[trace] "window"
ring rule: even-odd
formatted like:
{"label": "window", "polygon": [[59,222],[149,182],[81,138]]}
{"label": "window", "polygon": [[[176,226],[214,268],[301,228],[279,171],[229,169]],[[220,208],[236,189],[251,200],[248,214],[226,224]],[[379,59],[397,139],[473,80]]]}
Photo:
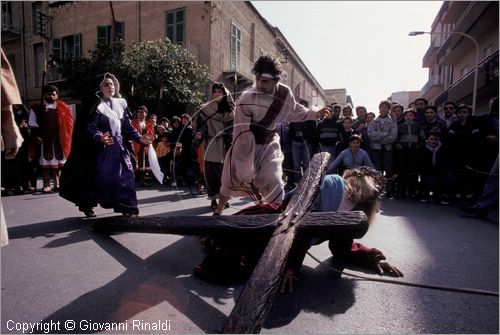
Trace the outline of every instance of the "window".
{"label": "window", "polygon": [[40,35],[41,31],[39,21],[41,19],[41,15],[38,13],[42,13],[42,2],[36,2],[32,3],[32,30],[35,35]]}
{"label": "window", "polygon": [[185,10],[186,9],[183,8],[165,12],[165,34],[173,43],[184,44],[185,40]]}
{"label": "window", "polygon": [[1,15],[2,29],[5,28],[11,28],[13,27],[12,16],[12,11],[11,2],[9,1],[2,1],[1,4]]}
{"label": "window", "polygon": [[[103,26],[97,26],[97,44],[100,44],[111,45],[113,40],[112,31],[112,25],[107,25]],[[116,37],[120,39],[125,39],[125,23],[122,21],[116,21],[115,24],[116,33]]]}
{"label": "window", "polygon": [[231,23],[231,29],[230,52],[230,70],[239,70],[241,63],[241,51],[242,37],[241,30],[233,23]]}
{"label": "window", "polygon": [[34,86],[41,86],[42,84],[42,78],[44,67],[44,50],[43,43],[38,43],[33,45],[33,54],[34,58],[33,67],[34,65],[33,71],[34,79],[33,77]]}
{"label": "window", "polygon": [[75,33],[77,34],[67,36],[60,38],[52,38],[52,55],[54,55],[54,61],[60,61],[64,59],[76,57],[82,57],[82,33]]}

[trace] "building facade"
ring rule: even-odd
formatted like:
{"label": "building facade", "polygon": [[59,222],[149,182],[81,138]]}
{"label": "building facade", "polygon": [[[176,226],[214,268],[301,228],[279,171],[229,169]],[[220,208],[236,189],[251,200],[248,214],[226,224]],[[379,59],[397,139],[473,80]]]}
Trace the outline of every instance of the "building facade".
{"label": "building facade", "polygon": [[[423,59],[423,67],[429,68],[429,79],[422,89],[422,95],[438,107],[448,100],[473,105],[474,77],[476,66],[476,53],[478,53],[478,79],[476,93],[476,113],[480,114],[488,111],[488,102],[490,98],[498,95],[498,85],[499,7],[498,1],[444,1],[432,25],[431,34],[431,43]],[[473,39],[462,35],[460,33],[469,35]],[[478,44],[477,48],[474,41]]]}
{"label": "building facade", "polygon": [[354,108],[354,106],[350,95],[347,94],[347,89],[343,88],[338,88],[340,89],[326,89],[324,90],[326,98],[326,103],[329,105],[335,103],[339,104],[344,107],[345,106],[349,104],[350,106]]}
{"label": "building facade", "polygon": [[[167,37],[172,41],[183,45],[203,64],[208,65],[211,81],[222,81],[237,96],[253,83],[254,76],[250,73],[254,63],[262,54],[276,54],[284,64],[283,82],[290,86],[297,97],[304,98],[314,105],[324,105],[325,92],[280,31],[264,19],[250,2],[202,1],[121,1],[111,2],[85,1],[43,1],[32,2],[2,1],[2,47],[13,67],[25,104],[40,100],[43,73],[46,69],[45,82],[56,82],[62,80],[52,68],[60,60],[69,57],[88,57],[98,42],[111,43],[115,34],[124,39],[126,47],[134,41],[144,41]],[[67,101],[72,97],[62,97]]]}
{"label": "building facade", "polygon": [[405,109],[409,108],[409,104],[419,97],[421,96],[421,91],[401,91],[397,92],[393,92],[389,98],[387,99],[393,102],[398,102],[402,105],[403,105]]}

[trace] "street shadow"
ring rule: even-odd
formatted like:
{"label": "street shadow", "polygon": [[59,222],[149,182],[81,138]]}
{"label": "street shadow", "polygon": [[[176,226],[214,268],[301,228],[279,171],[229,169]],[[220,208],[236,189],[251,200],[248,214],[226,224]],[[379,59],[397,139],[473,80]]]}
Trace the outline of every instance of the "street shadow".
{"label": "street shadow", "polygon": [[[91,232],[91,238],[105,251],[127,269],[121,275],[107,284],[83,295],[45,318],[42,322],[74,320],[78,325],[81,320],[91,320],[96,323],[113,322],[123,322],[133,319],[134,316],[151,308],[165,302],[171,305],[175,311],[183,314],[204,332],[211,333],[219,332],[227,316],[203,300],[200,296],[210,297],[217,303],[221,304],[223,300],[232,297],[234,290],[228,286],[207,285],[191,275],[194,266],[193,259],[201,259],[201,252],[195,252],[200,247],[196,238],[183,238],[143,260],[109,236]],[[173,314],[166,312],[161,318],[169,319]],[[77,328],[70,333],[78,332],[85,333]],[[192,293],[193,288],[198,294]]]}
{"label": "street shadow", "polygon": [[317,313],[325,316],[332,317],[339,314],[344,314],[353,306],[356,301],[354,291],[356,287],[356,282],[352,280],[342,280],[337,274],[326,271],[320,266],[313,268],[303,266],[298,274],[298,279],[294,283],[294,289],[293,293],[277,293],[269,315],[264,324],[265,329],[278,328],[287,325],[291,322],[303,311]]}
{"label": "street shadow", "polygon": [[74,217],[72,218],[67,218],[59,220],[12,227],[8,227],[9,239],[14,240],[14,239],[44,237],[51,238],[57,235],[68,232],[81,231],[90,231],[91,229],[90,224],[92,220],[85,219],[81,217]]}
{"label": "street shadow", "polygon": [[[99,323],[110,322],[124,322],[153,307],[166,302],[190,320],[203,331],[209,333],[219,333],[227,319],[226,315],[203,299],[208,297],[216,304],[224,305],[229,301],[237,300],[245,284],[221,285],[205,282],[193,276],[191,270],[204,259],[204,250],[200,247],[198,237],[185,237],[162,249],[145,259],[138,256],[110,236],[94,232],[89,224],[94,220],[78,218],[70,218],[61,220],[10,228],[9,232],[12,239],[43,237],[52,239],[44,248],[55,248],[88,240],[92,240],[126,269],[123,273],[105,285],[83,295],[46,317],[42,322],[74,320],[77,324],[84,319]],[[275,328],[289,323],[304,310],[331,316],[344,313],[353,305],[355,284],[351,281],[336,280],[335,276],[318,266],[315,270],[306,266],[301,270],[300,279],[293,294],[277,294],[270,314],[264,327]],[[68,233],[68,235],[54,240],[55,235]],[[78,332],[83,333],[88,332],[75,329],[72,333]],[[166,312],[165,319],[170,318]]]}
{"label": "street shadow", "polygon": [[[104,216],[106,217],[101,216],[94,219],[79,217],[68,218],[52,221],[37,223],[26,225],[12,227],[8,227],[9,240],[28,238],[33,239],[39,237],[43,237],[51,239],[43,248],[53,248],[62,247],[76,243],[82,242],[92,238],[90,234],[94,232],[92,226],[96,220],[103,220],[121,215]],[[204,214],[211,213],[210,208],[201,208],[187,209],[144,216],[142,217],[167,217],[193,215],[197,216]],[[67,235],[54,239],[57,235],[61,235],[67,233]],[[123,233],[113,233],[113,235],[124,234]]]}
{"label": "street shadow", "polygon": [[140,205],[145,204],[156,203],[177,202],[181,200],[193,199],[192,198],[194,197],[188,192],[177,192],[173,193],[170,193],[162,195],[149,197],[148,198],[138,199],[138,204]]}

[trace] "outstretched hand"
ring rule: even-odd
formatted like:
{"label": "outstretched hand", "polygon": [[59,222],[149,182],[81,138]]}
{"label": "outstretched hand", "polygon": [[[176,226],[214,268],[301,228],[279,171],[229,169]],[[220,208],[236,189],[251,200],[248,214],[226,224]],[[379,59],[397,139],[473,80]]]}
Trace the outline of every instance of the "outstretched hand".
{"label": "outstretched hand", "polygon": [[323,107],[317,112],[318,118],[318,120],[321,120],[325,118],[328,118],[331,112],[332,112],[330,108],[331,107]]}
{"label": "outstretched hand", "polygon": [[376,265],[376,270],[380,276],[386,274],[395,277],[403,277],[403,273],[396,267],[391,265],[385,260],[380,260]]}

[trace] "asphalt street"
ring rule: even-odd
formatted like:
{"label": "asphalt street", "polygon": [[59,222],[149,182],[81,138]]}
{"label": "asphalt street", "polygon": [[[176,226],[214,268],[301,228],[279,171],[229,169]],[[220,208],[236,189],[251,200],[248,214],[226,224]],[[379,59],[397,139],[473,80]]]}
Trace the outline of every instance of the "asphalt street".
{"label": "asphalt street", "polygon": [[[10,236],[10,244],[1,249],[1,333],[12,333],[40,333],[215,333],[220,332],[244,285],[214,285],[193,277],[193,268],[202,261],[205,253],[197,237],[156,234],[123,233],[109,236],[94,232],[91,227],[92,219],[83,218],[75,206],[55,194],[34,194],[4,197],[2,201]],[[393,334],[466,333],[499,334],[499,297],[404,286],[353,279],[344,275],[340,276],[306,256],[293,293],[278,294],[261,333]],[[486,290],[498,292],[499,280],[499,246],[498,211],[487,221],[462,216],[456,205],[448,206],[401,200],[383,200],[381,211],[367,233],[359,242],[380,249],[405,275],[397,280],[424,284]],[[211,215],[208,198],[194,195],[187,189],[162,188],[158,187],[138,189],[141,216],[159,216]],[[312,254],[329,265],[334,264],[326,243],[311,248]],[[248,199],[234,199],[225,214],[230,214],[248,205]],[[345,270],[375,278],[382,278],[363,269],[347,268]],[[116,215],[110,210],[97,208],[98,217],[110,217]],[[123,328],[116,330],[101,330],[112,323]]]}

